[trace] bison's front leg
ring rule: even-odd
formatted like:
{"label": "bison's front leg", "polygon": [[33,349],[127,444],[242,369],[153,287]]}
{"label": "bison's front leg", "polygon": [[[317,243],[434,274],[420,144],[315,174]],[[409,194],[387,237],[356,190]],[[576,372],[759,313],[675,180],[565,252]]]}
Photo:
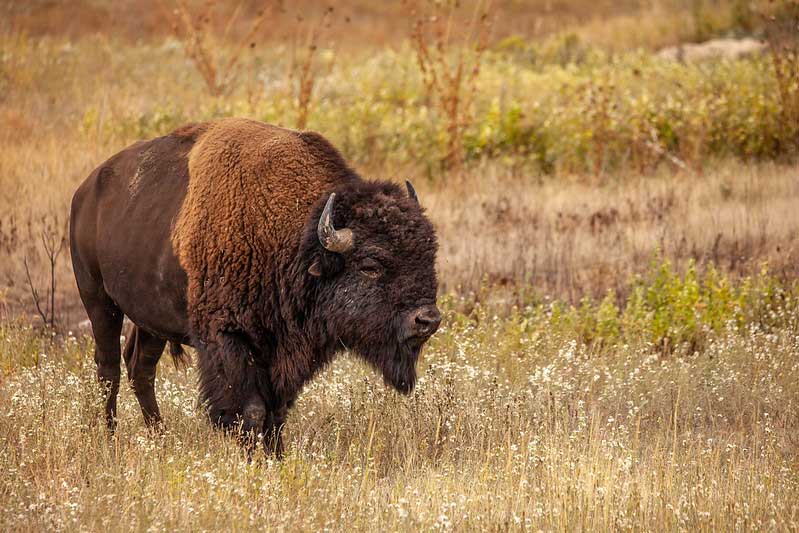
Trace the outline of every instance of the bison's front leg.
{"label": "bison's front leg", "polygon": [[222,332],[214,343],[198,343],[198,364],[200,376],[201,399],[206,404],[211,422],[215,425],[229,431],[238,431],[243,440],[255,441],[255,436],[262,431],[267,417],[266,404],[258,391],[257,378],[250,347],[239,334]]}
{"label": "bison's front leg", "polygon": [[259,435],[262,431],[267,417],[266,405],[258,392],[254,392],[246,401],[241,413],[241,430],[240,437],[244,446],[246,447],[250,456],[254,452]]}
{"label": "bison's front leg", "polygon": [[278,459],[282,458],[283,452],[282,432],[289,406],[288,404],[284,404],[278,408],[270,411],[265,423],[263,431],[264,439],[263,443],[265,452],[268,455],[274,454]]}

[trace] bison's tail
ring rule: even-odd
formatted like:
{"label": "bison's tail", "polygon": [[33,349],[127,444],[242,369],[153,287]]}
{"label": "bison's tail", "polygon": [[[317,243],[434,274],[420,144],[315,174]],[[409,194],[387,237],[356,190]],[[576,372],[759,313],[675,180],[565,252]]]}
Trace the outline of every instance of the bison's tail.
{"label": "bison's tail", "polygon": [[187,369],[191,363],[191,356],[185,351],[180,343],[169,342],[169,350],[174,364],[177,369]]}

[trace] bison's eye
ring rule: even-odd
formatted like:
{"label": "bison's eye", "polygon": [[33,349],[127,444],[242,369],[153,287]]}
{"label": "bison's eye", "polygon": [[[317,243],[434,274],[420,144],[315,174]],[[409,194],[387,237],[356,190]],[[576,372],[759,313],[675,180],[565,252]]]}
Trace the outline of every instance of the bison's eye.
{"label": "bison's eye", "polygon": [[359,269],[361,274],[369,278],[373,279],[377,279],[383,275],[384,269],[382,265],[378,262],[371,259],[367,259],[362,262]]}

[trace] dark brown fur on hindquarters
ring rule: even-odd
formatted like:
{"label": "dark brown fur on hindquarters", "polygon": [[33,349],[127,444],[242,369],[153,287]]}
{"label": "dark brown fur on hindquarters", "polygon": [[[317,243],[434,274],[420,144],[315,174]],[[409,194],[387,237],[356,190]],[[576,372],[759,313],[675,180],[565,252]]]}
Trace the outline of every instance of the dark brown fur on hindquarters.
{"label": "dark brown fur on hindquarters", "polygon": [[[361,180],[325,139],[316,133],[291,131],[249,120],[229,119],[182,128],[167,136],[131,146],[96,169],[74,196],[71,217],[71,249],[79,288],[98,342],[98,374],[104,382],[113,384],[120,357],[109,340],[123,313],[135,324],[140,342],[125,350],[134,386],[145,418],[160,420],[151,379],[164,342],[191,344],[197,348],[201,395],[213,423],[229,428],[243,423],[251,433],[261,424],[265,447],[279,452],[285,415],[306,382],[346,346],[367,360],[400,392],[410,393],[415,381],[415,364],[423,344],[436,329],[441,318],[436,307],[435,232],[416,199],[392,183]],[[263,413],[247,410],[251,405],[263,405]]]}

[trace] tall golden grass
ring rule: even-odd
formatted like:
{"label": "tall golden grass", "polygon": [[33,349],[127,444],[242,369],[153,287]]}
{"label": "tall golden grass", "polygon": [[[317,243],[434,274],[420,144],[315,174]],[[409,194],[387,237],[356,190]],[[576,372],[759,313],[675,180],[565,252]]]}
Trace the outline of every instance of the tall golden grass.
{"label": "tall golden grass", "polygon": [[622,345],[602,355],[557,335],[531,336],[497,318],[466,326],[451,315],[424,355],[418,389],[407,399],[384,387],[371,370],[345,357],[308,386],[288,419],[285,435],[288,453],[280,463],[258,456],[250,463],[236,441],[210,429],[196,405],[195,377],[162,365],[156,387],[168,429],[162,434],[148,434],[131,391],[122,389],[118,432],[110,438],[103,424],[88,341],[74,338],[53,345],[30,328],[6,325],[0,329],[0,366],[4,375],[0,400],[0,496],[0,526],[4,531],[57,530],[175,531],[306,530],[668,530],[716,531],[797,529],[799,508],[797,397],[799,378],[796,332],[729,334],[715,339],[702,353],[683,358],[654,355],[646,342]]}

